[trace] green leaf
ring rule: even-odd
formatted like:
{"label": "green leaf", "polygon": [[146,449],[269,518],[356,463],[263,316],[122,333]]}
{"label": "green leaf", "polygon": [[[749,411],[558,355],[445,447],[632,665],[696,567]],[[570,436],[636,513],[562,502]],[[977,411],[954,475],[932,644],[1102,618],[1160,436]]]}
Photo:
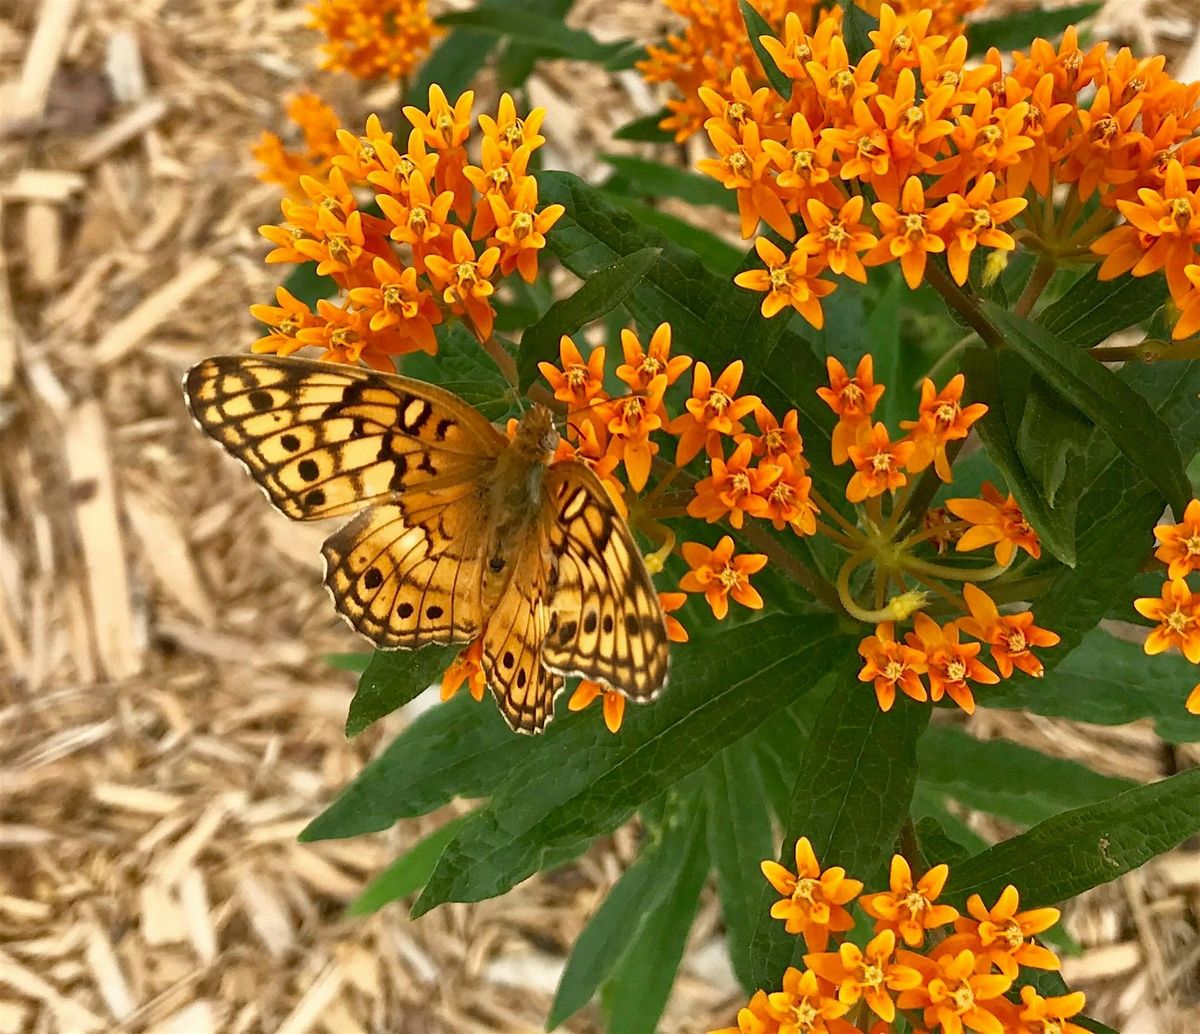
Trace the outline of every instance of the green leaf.
{"label": "green leaf", "polygon": [[717,235],[694,225],[679,217],[627,196],[603,190],[601,196],[633,216],[642,227],[658,232],[665,241],[672,242],[695,254],[707,272],[725,280],[731,277],[741,258],[741,252]]}
{"label": "green leaf", "polygon": [[603,187],[606,191],[620,193],[633,197],[647,197],[653,199],[673,197],[696,206],[715,206],[730,211],[737,211],[736,193],[728,190],[715,179],[686,169],[634,156],[602,154],[600,158],[615,170],[616,175],[608,179]]}
{"label": "green leaf", "polygon": [[1088,2],[1060,8],[1024,10],[997,18],[967,22],[967,32],[971,55],[984,53],[988,48],[994,46],[1004,52],[1020,48],[1027,49],[1031,40],[1036,37],[1054,39],[1068,27],[1094,15],[1103,5],[1099,2]]}
{"label": "green leaf", "polygon": [[915,825],[916,838],[925,865],[944,863],[954,867],[967,859],[973,853],[948,834],[939,819],[927,816],[919,819]]}
{"label": "green leaf", "polygon": [[637,118],[620,127],[612,134],[613,139],[629,141],[659,143],[670,143],[674,141],[674,133],[660,128],[660,123],[671,116],[671,112],[665,108],[657,112]]}
{"label": "green leaf", "polygon": [[1050,507],[1062,510],[1069,518],[1073,535],[1078,492],[1078,473],[1082,466],[1081,461],[1092,435],[1093,426],[1075,407],[1069,404],[1038,376],[1032,376],[1027,383],[1025,403],[1016,432],[1016,447],[1025,468],[1034,480]]}
{"label": "green leaf", "polygon": [[739,4],[751,45],[766,75],[768,81],[777,94],[785,100],[791,98],[792,80],[782,72],[760,40],[762,35],[777,36],[777,32],[748,0],[739,0]]}
{"label": "green leaf", "polygon": [[478,703],[462,692],[455,699],[430,709],[405,729],[377,759],[373,760],[299,836],[304,842],[351,837],[390,828],[397,820],[426,814],[458,797],[484,797],[513,772],[529,743],[509,730],[495,707],[488,702]]}
{"label": "green leaf", "polygon": [[869,13],[852,0],[838,0],[843,12],[843,34],[850,61],[856,63],[874,46],[868,34],[878,29],[879,25],[878,19]]}
{"label": "green leaf", "polygon": [[944,794],[966,807],[1004,818],[1021,825],[1032,825],[1068,809],[1093,803],[1133,787],[1131,781],[1102,775],[1076,762],[1049,756],[1004,739],[980,740],[958,727],[935,724],[926,733],[918,745],[919,783],[923,790]]}
{"label": "green leaf", "polygon": [[589,276],[573,295],[555,302],[536,323],[527,329],[523,335],[517,361],[520,389],[525,392],[539,375],[538,362],[557,362],[561,336],[572,334],[620,305],[660,256],[661,249],[648,247],[622,258]]}
{"label": "green leaf", "polygon": [[548,853],[613,830],[647,800],[652,799],[787,706],[819,679],[831,651],[850,648],[831,618],[781,615],[706,635],[676,653],[669,690],[651,706],[627,714],[619,737],[613,737],[594,714],[556,721],[538,741],[528,742],[519,767],[452,842],[416,906],[416,915],[447,901],[474,901],[501,894],[542,867]]}
{"label": "green leaf", "polygon": [[1098,345],[1114,334],[1145,322],[1165,303],[1168,293],[1165,278],[1160,276],[1136,277],[1126,275],[1110,281],[1099,281],[1094,270],[1089,270],[1067,289],[1066,293],[1041,313],[1037,320],[1048,332],[1071,347],[1083,349]]}
{"label": "green leaf", "polygon": [[[870,687],[860,684],[852,667],[846,667],[830,698],[816,718],[807,744],[801,755],[780,860],[787,868],[794,868],[795,843],[807,835],[822,866],[843,866],[852,877],[872,879],[892,852],[902,823],[909,812],[917,774],[916,743],[930,720],[931,709],[901,698],[890,713],[881,712]],[[751,971],[755,987],[777,987],[796,950],[804,950],[795,937],[784,932],[784,923],[769,917],[770,906],[778,896],[769,885],[761,891],[751,955]]]}
{"label": "green leaf", "polygon": [[463,27],[491,35],[519,40],[522,45],[536,48],[542,55],[603,63],[626,56],[632,43],[625,39],[602,44],[586,31],[570,28],[560,21],[556,21],[524,7],[515,5],[502,7],[483,7],[444,14],[435,20],[441,25],[451,27]]}
{"label": "green leaf", "polygon": [[[517,38],[512,38],[507,43],[498,64],[498,75],[502,88],[512,90],[522,86],[532,72],[538,59],[542,56],[540,49]],[[573,0],[523,0],[522,6],[542,18],[562,23],[573,6]]]}
{"label": "green leaf", "polygon": [[322,658],[328,665],[338,670],[348,671],[360,674],[365,671],[373,656],[373,652],[343,652],[327,654]]}
{"label": "green leaf", "polygon": [[347,908],[347,916],[364,916],[372,914],[387,904],[415,893],[425,885],[444,849],[468,816],[462,815],[448,821],[409,849],[374,879]]}
{"label": "green leaf", "polygon": [[376,721],[409,702],[440,679],[442,673],[461,649],[461,645],[444,646],[430,645],[416,651],[389,651],[377,650],[371,658],[359,681],[355,695],[350,704],[345,729],[347,737],[355,737]]}
{"label": "green leaf", "polygon": [[668,884],[660,901],[638,926],[637,935],[603,989],[602,1000],[608,1030],[625,1034],[654,1034],[670,993],[699,904],[710,863],[705,848],[705,810],[702,802],[692,806],[689,828],[680,832],[687,848],[680,864],[668,877]]}
{"label": "green leaf", "polygon": [[1169,504],[1181,512],[1192,494],[1181,455],[1169,428],[1157,415],[1148,402],[1105,366],[1055,338],[1041,327],[992,303],[984,301],[982,307],[986,316],[1000,330],[1009,346],[1029,362],[1035,371],[1106,433],[1136,468],[1148,474]]}
{"label": "green leaf", "polygon": [[300,301],[315,311],[316,301],[336,296],[340,289],[333,277],[317,275],[316,270],[318,264],[314,261],[297,265],[283,281],[282,286]]}
{"label": "green leaf", "polygon": [[670,809],[660,827],[651,830],[635,862],[621,875],[575,942],[559,983],[547,1022],[547,1029],[552,1030],[585,1006],[618,965],[629,947],[636,941],[643,927],[668,893],[688,854],[690,825],[696,809],[688,805]]}
{"label": "green leaf", "polygon": [[404,375],[439,385],[453,392],[478,409],[491,421],[500,422],[515,412],[516,397],[512,388],[476,339],[457,319],[454,323],[437,326],[439,349],[435,357],[421,352],[409,354],[403,358],[399,369]]}
{"label": "green leaf", "polygon": [[[1065,717],[1102,725],[1126,724],[1150,716],[1159,735],[1170,742],[1200,742],[1200,719],[1185,711],[1182,703],[1197,680],[1196,668],[1175,652],[1147,657],[1140,644],[1117,638],[1102,629],[1095,629],[1084,638],[1081,644],[1039,680],[1006,681],[987,693],[986,706],[1019,709],[1049,717]],[[1054,652],[1047,650],[1047,660]]]}
{"label": "green leaf", "polygon": [[970,348],[963,356],[962,366],[972,399],[987,405],[989,410],[976,426],[990,457],[1004,475],[1009,488],[1015,495],[1024,513],[1038,533],[1045,548],[1069,566],[1075,565],[1075,511],[1068,507],[1053,507],[1038,480],[1026,469],[1014,436],[1019,433],[1024,397],[1017,382],[1023,372],[1028,383],[1028,366],[1015,356],[1000,356],[988,348]]}
{"label": "green leaf", "polygon": [[705,770],[705,795],[708,811],[708,853],[713,862],[726,930],[730,958],[739,979],[747,992],[755,989],[750,968],[750,948],[757,917],[756,912],[761,896],[760,862],[771,855],[774,847],[766,784],[751,736],[724,750]]}
{"label": "green leaf", "polygon": [[980,893],[986,902],[993,901],[1009,883],[1019,888],[1023,906],[1038,907],[1059,903],[1120,876],[1173,848],[1200,829],[1200,769],[1194,769],[1142,787],[1138,787],[1092,805],[1063,813],[1043,822],[1023,834],[995,846],[952,870],[946,890],[946,898],[958,904],[974,893]]}

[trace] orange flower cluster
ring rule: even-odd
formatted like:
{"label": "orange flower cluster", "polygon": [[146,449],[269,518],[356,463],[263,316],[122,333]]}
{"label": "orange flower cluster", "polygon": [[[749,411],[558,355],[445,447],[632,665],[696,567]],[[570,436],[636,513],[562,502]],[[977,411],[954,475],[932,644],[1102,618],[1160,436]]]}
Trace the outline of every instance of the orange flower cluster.
{"label": "orange flower cluster", "polygon": [[[1189,576],[1200,570],[1200,500],[1192,500],[1186,508],[1179,524],[1164,524],[1154,528],[1158,546],[1154,557],[1167,566],[1167,578],[1164,582],[1160,596],[1135,599],[1134,606],[1140,615],[1156,623],[1144,642],[1144,650],[1149,655],[1156,655],[1176,647],[1192,664],[1200,664],[1200,594],[1193,593],[1188,584]],[[1196,684],[1187,699],[1186,708],[1190,713],[1200,715],[1200,684]]]}
{"label": "orange flower cluster", "polygon": [[[770,861],[762,862],[763,873],[780,896],[770,915],[785,921],[787,932],[804,937],[804,970],[788,967],[780,991],[757,991],[737,1016],[737,1026],[711,1034],[887,1034],[899,1020],[915,1032],[954,1034],[1085,1034],[1084,1028],[1069,1021],[1081,1013],[1086,1000],[1081,992],[1046,998],[1029,985],[1020,988],[1018,1001],[1008,996],[1018,984],[1022,970],[1060,970],[1058,957],[1034,939],[1057,923],[1060,912],[1052,907],[1021,911],[1018,889],[1009,885],[990,909],[978,894],[967,900],[967,916],[938,901],[950,872],[947,864],[936,865],[917,879],[904,856],[893,857],[888,890],[862,895],[863,884],[838,867],[822,869],[806,837],[795,845],[796,872]],[[854,900],[873,922],[873,936],[861,947],[847,936],[856,923],[848,908]]]}
{"label": "orange flower cluster", "polygon": [[302,146],[291,150],[276,133],[264,131],[259,143],[252,149],[252,156],[262,165],[257,177],[263,181],[279,185],[293,198],[305,197],[300,182],[302,176],[324,179],[332,168],[331,157],[340,151],[337,134],[342,127],[336,112],[312,92],[305,91],[289,96],[286,106],[286,117],[300,130]]}
{"label": "orange flower cluster", "polygon": [[[481,342],[490,339],[495,316],[491,301],[498,280],[517,271],[527,282],[535,278],[546,233],[563,212],[562,205],[538,206],[537,180],[526,172],[531,155],[545,140],[537,133],[545,112],[538,108],[521,120],[509,95],[502,95],[497,116],[479,115],[482,135],[480,164],[472,164],[465,147],[471,134],[472,92],[465,93],[452,105],[436,84],[429,89],[429,110],[406,106],[405,114],[414,127],[402,153],[376,115],[369,116],[363,136],[338,128],[326,176],[300,175],[298,183],[302,196],[282,199],[283,223],[259,228],[274,246],[266,262],[299,263],[316,261],[318,274],[332,277],[345,293],[337,300],[319,300],[315,313],[280,286],[276,306],[255,305],[251,312],[269,328],[252,350],[286,355],[304,347],[319,347],[325,360],[354,363],[361,361],[381,370],[394,371],[392,357],[419,350],[437,352],[434,326],[452,317],[461,318]],[[373,192],[380,216],[361,209],[358,201],[358,191]]]}
{"label": "orange flower cluster", "polygon": [[826,271],[863,281],[866,267],[897,261],[910,288],[920,285],[932,255],[944,256],[954,282],[965,284],[977,249],[1011,252],[1019,240],[1050,264],[1105,254],[1100,278],[1164,271],[1183,316],[1177,337],[1200,331],[1200,194],[1199,84],[1184,86],[1163,73],[1164,58],[1135,59],[1127,48],[1110,56],[1104,43],[1082,50],[1072,28],[1058,46],[1036,39],[1028,54],[1001,55],[994,47],[979,66],[968,66],[966,37],[937,30],[930,9],[882,6],[870,49],[856,62],[848,54],[837,7],[819,16],[814,27],[798,12],[786,16],[781,33],[760,40],[793,86],[785,99],[759,83],[754,66],[733,67],[726,82],[697,88],[708,117],[704,124],[717,155],[698,166],[737,194],[743,237],[752,237],[761,221],[792,244],[788,253],[764,238],[755,243],[766,269],[743,272],[737,283],[765,294],[764,315],[791,307],[819,328],[822,322],[820,299],[835,288]]}
{"label": "orange flower cluster", "polygon": [[430,18],[425,0],[318,0],[308,7],[312,26],[327,38],[322,47],[323,67],[334,70],[341,70],[363,79],[379,78],[404,79],[425,59],[433,42],[443,31]]}
{"label": "orange flower cluster", "polygon": [[[663,0],[682,22],[680,30],[669,35],[662,45],[648,47],[648,58],[638,63],[638,69],[648,82],[671,84],[671,94],[665,102],[670,115],[660,123],[662,129],[673,132],[679,143],[700,131],[708,112],[698,97],[700,88],[721,91],[727,86],[735,69],[742,69],[756,88],[768,82],[748,37],[737,0]],[[897,0],[897,9],[907,12],[930,9],[934,31],[955,37],[962,34],[964,14],[981,6],[984,0]],[[840,9],[814,0],[755,0],[754,6],[770,25],[780,27],[793,15],[802,24],[810,27],[823,8],[840,20]],[[875,16],[880,12],[879,0],[869,0],[859,5]]]}

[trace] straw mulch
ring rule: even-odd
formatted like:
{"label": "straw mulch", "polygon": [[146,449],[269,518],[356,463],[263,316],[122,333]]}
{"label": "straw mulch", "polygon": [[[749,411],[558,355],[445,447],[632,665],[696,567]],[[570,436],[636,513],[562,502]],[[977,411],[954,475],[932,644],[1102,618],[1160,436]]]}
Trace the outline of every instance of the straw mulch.
{"label": "straw mulch", "polygon": [[[448,906],[413,924],[397,906],[367,921],[343,920],[344,904],[430,821],[354,842],[298,846],[294,836],[405,720],[398,717],[349,744],[340,731],[353,680],[321,663],[323,654],[360,647],[334,617],[320,588],[317,548],[325,529],[293,525],[269,510],[259,491],[188,424],[178,387],[181,371],[200,356],[241,349],[255,334],[246,306],[268,298],[278,271],[263,267],[256,225],[276,218],[276,191],[255,182],[246,149],[264,127],[278,128],[282,94],[304,82],[331,97],[351,126],[395,96],[312,71],[312,44],[299,5],[257,0],[20,0],[0,6],[0,1034],[103,1031],[203,1034],[210,1032],[530,1032],[540,1029],[566,949],[632,852],[632,839],[618,834],[570,868],[481,906]],[[1132,1034],[1195,1030],[1200,862],[1183,850],[1095,894],[1072,911],[1070,928],[1086,949],[1067,975],[1094,995],[1095,1011]],[[549,161],[582,171],[610,128],[656,103],[639,79],[547,64],[532,85],[533,101],[548,105]],[[1110,770],[1152,779],[1180,762],[1144,728],[1107,731],[995,715],[979,719],[980,733],[1005,733]],[[737,992],[722,955],[718,911],[707,900],[663,1031],[698,1032],[731,1017]],[[1109,25],[1147,50],[1165,46],[1183,59],[1194,27],[1186,11],[1113,2]],[[579,2],[578,16],[602,36],[652,33],[640,3]],[[595,1016],[582,1015],[568,1029],[596,1031]]]}

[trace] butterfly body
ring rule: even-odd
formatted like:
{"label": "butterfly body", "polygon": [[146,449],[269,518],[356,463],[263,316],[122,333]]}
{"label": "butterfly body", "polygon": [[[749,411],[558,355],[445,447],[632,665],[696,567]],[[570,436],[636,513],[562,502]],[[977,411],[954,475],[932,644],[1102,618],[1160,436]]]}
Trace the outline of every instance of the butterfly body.
{"label": "butterfly body", "polygon": [[383,649],[413,649],[431,643],[482,643],[482,667],[507,722],[519,731],[540,731],[552,716],[554,698],[569,673],[592,678],[638,701],[652,698],[666,683],[669,657],[661,607],[628,527],[594,472],[579,460],[551,461],[559,440],[550,411],[536,405],[523,416],[511,441],[461,398],[433,385],[364,369],[293,358],[245,355],[206,359],[185,375],[185,394],[198,425],[242,462],[276,507],[297,520],[356,514],[325,542],[326,583],[338,611],[355,629]]}

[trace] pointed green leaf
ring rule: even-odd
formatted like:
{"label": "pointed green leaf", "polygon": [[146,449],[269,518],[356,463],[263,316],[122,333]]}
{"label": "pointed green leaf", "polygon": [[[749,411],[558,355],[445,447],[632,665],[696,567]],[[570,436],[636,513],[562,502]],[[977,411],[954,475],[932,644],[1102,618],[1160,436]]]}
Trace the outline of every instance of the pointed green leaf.
{"label": "pointed green leaf", "polygon": [[327,664],[336,669],[361,674],[365,671],[374,655],[373,652],[363,651],[365,652],[347,652],[327,654],[323,659]]}
{"label": "pointed green leaf", "polygon": [[667,1002],[699,904],[710,865],[705,845],[706,818],[703,803],[697,802],[691,809],[689,827],[677,834],[685,840],[686,850],[680,864],[670,875],[667,888],[658,904],[638,927],[636,938],[622,957],[619,965],[604,987],[602,999],[608,1030],[625,1034],[654,1034]]}
{"label": "pointed green leaf", "polygon": [[526,330],[522,338],[518,359],[519,384],[523,392],[538,378],[538,362],[557,362],[561,336],[572,334],[620,305],[662,253],[659,248],[647,247],[622,258],[588,276],[574,294],[553,304],[537,322]]}
{"label": "pointed green leaf", "polygon": [[635,862],[621,875],[575,942],[559,983],[547,1022],[547,1030],[552,1030],[585,1006],[618,966],[626,952],[667,895],[689,852],[689,837],[696,809],[690,804],[669,810],[661,826],[651,830]]}
{"label": "pointed green leaf", "polygon": [[739,4],[751,45],[762,67],[771,86],[780,97],[789,100],[792,90],[792,80],[782,72],[760,40],[763,35],[776,36],[777,32],[748,0],[739,0]]}
{"label": "pointed green leaf", "polygon": [[976,892],[990,903],[1011,883],[1019,889],[1023,906],[1038,907],[1059,903],[1120,876],[1173,848],[1200,829],[1200,769],[1194,769],[1148,785],[1132,789],[1104,801],[1054,816],[1013,839],[999,844],[953,869],[946,890],[946,898],[958,904]]}
{"label": "pointed green leaf", "polygon": [[441,15],[436,21],[442,26],[471,29],[489,35],[517,39],[524,45],[537,48],[543,55],[593,62],[605,63],[619,56],[624,57],[630,48],[630,40],[620,40],[602,43],[586,31],[568,27],[562,22],[547,18],[536,12],[515,5],[502,7],[480,7]]}
{"label": "pointed green leaf", "polygon": [[317,263],[315,261],[298,264],[284,280],[282,286],[300,301],[315,310],[317,300],[333,297],[340,289],[336,281],[331,277],[316,274]]}
{"label": "pointed green leaf", "polygon": [[467,816],[463,815],[450,820],[412,846],[385,870],[373,879],[362,892],[347,908],[347,916],[364,916],[372,914],[387,904],[415,893],[425,885],[443,851]]}
{"label": "pointed green leaf", "polygon": [[1040,313],[1037,320],[1048,332],[1071,347],[1083,349],[1098,345],[1114,334],[1146,322],[1166,301],[1168,294],[1165,278],[1160,276],[1136,277],[1126,275],[1110,281],[1099,281],[1094,270],[1089,270],[1067,289],[1064,295]]}
{"label": "pointed green leaf", "polygon": [[1036,37],[1051,39],[1058,37],[1066,28],[1094,15],[1104,5],[1094,1],[1051,9],[1040,7],[1029,10],[1022,10],[996,18],[972,21],[966,26],[971,55],[982,54],[994,46],[1004,51],[1028,47],[1031,40]]}
{"label": "pointed green leaf", "polygon": [[514,413],[516,400],[514,391],[495,363],[461,322],[457,321],[437,327],[439,351],[434,357],[419,351],[402,357],[400,370],[404,375],[440,385],[460,396],[494,422],[500,422]]}
{"label": "pointed green leaf", "polygon": [[723,751],[705,770],[705,795],[708,811],[708,852],[713,862],[726,930],[730,958],[740,981],[747,991],[755,990],[750,967],[750,948],[756,921],[756,912],[761,896],[760,862],[773,854],[774,846],[767,791],[758,757],[750,736]]}
{"label": "pointed green leaf", "polygon": [[671,131],[660,129],[660,123],[672,114],[668,109],[663,109],[655,113],[637,118],[618,128],[613,134],[613,139],[639,142],[670,143],[675,139]]}
{"label": "pointed green leaf", "polygon": [[[898,833],[909,811],[917,775],[916,747],[931,717],[931,708],[900,698],[891,712],[881,712],[871,687],[857,681],[856,670],[846,666],[831,697],[813,722],[811,734],[797,765],[798,774],[780,858],[782,864],[794,870],[795,843],[807,835],[822,866],[842,866],[855,878],[871,880],[893,851]],[[769,916],[770,907],[779,895],[764,881],[756,914],[756,929],[751,952],[751,971],[755,987],[777,987],[796,950],[804,951],[797,938],[784,932],[784,923]]]}
{"label": "pointed green leaf", "polygon": [[1147,401],[1104,365],[1057,339],[1043,328],[986,300],[982,305],[985,315],[1000,331],[1009,347],[1022,356],[1043,379],[1105,432],[1136,468],[1146,473],[1169,503],[1180,513],[1192,495],[1180,452],[1169,427],[1161,420]]}
{"label": "pointed green leaf", "polygon": [[375,651],[363,673],[350,705],[345,728],[347,737],[354,738],[376,721],[409,702],[440,679],[442,673],[461,649],[460,645],[448,646],[430,645],[416,651]]}
{"label": "pointed green leaf", "polygon": [[843,12],[843,34],[848,54],[852,62],[858,62],[874,45],[870,38],[869,33],[879,28],[878,19],[869,13],[854,0],[838,0]]}
{"label": "pointed green leaf", "polygon": [[600,158],[615,170],[615,175],[609,178],[603,187],[607,191],[654,199],[673,197],[693,205],[718,207],[730,211],[737,211],[736,193],[728,190],[715,179],[675,165],[667,165],[637,156],[602,154]]}
{"label": "pointed green leaf", "polygon": [[829,617],[777,616],[705,635],[675,654],[669,689],[650,707],[630,709],[618,738],[611,736],[594,714],[556,720],[542,737],[528,745],[519,767],[451,844],[417,904],[417,915],[445,901],[473,901],[501,894],[542,867],[547,852],[608,832],[627,819],[639,805],[659,794],[788,705],[818,680],[831,651],[851,649]]}

